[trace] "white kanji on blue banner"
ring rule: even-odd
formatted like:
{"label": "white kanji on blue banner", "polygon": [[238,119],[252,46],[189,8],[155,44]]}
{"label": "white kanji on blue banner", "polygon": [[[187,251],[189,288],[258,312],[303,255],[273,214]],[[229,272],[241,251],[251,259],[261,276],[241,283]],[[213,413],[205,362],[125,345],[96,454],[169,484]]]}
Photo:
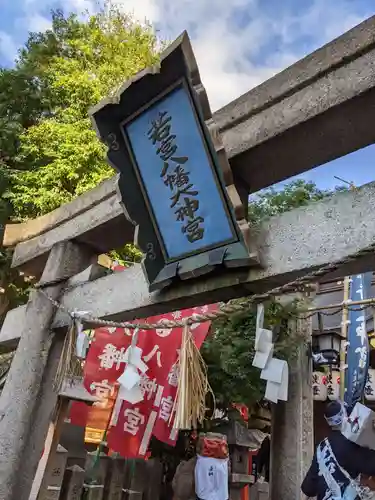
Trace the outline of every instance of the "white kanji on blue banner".
{"label": "white kanji on blue banner", "polygon": [[[362,398],[366,382],[369,363],[369,346],[366,317],[366,311],[357,306],[350,311],[348,316],[349,322],[348,328],[347,367],[345,374],[345,394],[344,399],[348,406],[351,407]],[[371,289],[372,271],[365,274],[352,275],[350,285],[350,301],[356,301],[366,299],[371,297]]]}

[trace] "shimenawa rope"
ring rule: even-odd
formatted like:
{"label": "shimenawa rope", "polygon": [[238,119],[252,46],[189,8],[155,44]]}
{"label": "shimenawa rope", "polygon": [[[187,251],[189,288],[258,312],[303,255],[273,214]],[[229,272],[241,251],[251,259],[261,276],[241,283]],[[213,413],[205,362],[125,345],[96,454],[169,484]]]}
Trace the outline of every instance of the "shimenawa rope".
{"label": "shimenawa rope", "polygon": [[78,314],[76,311],[70,311],[61,304],[53,299],[41,288],[38,289],[53,305],[69,314],[71,317],[79,319],[85,323],[97,326],[103,326],[132,329],[141,329],[145,330],[158,329],[166,329],[201,323],[219,318],[227,317],[235,313],[242,312],[249,309],[254,303],[263,302],[277,296],[287,293],[296,292],[317,279],[337,270],[341,267],[367,255],[375,252],[375,242],[367,247],[335,262],[326,265],[314,271],[296,279],[288,283],[274,288],[267,292],[250,296],[245,302],[236,304],[232,303],[225,304],[221,304],[218,310],[201,314],[199,314],[179,320],[174,320],[162,319],[156,324],[136,322],[117,322],[96,318],[89,313]]}

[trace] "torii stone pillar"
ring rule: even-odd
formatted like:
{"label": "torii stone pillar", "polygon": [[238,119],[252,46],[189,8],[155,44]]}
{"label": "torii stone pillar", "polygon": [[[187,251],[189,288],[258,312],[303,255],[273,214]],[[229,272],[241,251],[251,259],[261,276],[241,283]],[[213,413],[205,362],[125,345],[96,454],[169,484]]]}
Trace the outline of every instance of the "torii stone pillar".
{"label": "torii stone pillar", "polygon": [[[295,500],[303,498],[301,490],[301,483],[311,463],[313,452],[313,399],[311,379],[311,363],[306,354],[306,348],[303,344],[299,349],[296,357],[289,362],[289,393],[287,402],[280,402],[273,407],[272,422],[271,448],[270,500]],[[299,334],[307,340],[311,338],[311,319],[294,321],[291,327],[297,329]]]}
{"label": "torii stone pillar", "polygon": [[[52,335],[50,327],[56,309],[41,292],[34,290],[27,306],[24,324],[18,325],[22,332],[19,344],[8,375],[0,400],[0,500],[27,500],[42,452],[51,416],[57,400],[57,394],[52,390],[53,380],[63,343],[58,335]],[[50,252],[40,283],[46,285],[45,292],[54,299],[58,300],[66,282],[70,278],[90,265],[91,255],[88,249],[71,242],[63,242],[55,245]]]}

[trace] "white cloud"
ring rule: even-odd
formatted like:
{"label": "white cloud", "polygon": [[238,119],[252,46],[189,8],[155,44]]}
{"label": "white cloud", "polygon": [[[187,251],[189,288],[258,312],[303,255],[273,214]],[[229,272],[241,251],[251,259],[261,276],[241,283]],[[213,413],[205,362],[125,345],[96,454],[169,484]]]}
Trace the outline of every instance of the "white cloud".
{"label": "white cloud", "polygon": [[[310,37],[312,50],[327,42],[362,21],[364,17],[356,15],[354,2],[349,4],[344,0],[331,4],[325,0],[315,0],[311,7],[306,9],[299,15],[288,14],[280,15],[276,6],[272,17],[265,15],[261,8],[262,0],[180,0],[174,3],[167,0],[119,0],[125,10],[132,11],[142,21],[146,18],[157,25],[162,36],[172,39],[186,28],[190,34],[203,82],[207,90],[211,105],[214,110],[227,103],[296,61],[305,54],[300,51],[298,42],[301,37]],[[281,44],[273,53],[263,49],[274,40],[281,40]],[[234,20],[237,16],[237,26]]]}
{"label": "white cloud", "polygon": [[94,2],[90,0],[66,0],[63,5],[64,5],[64,9],[67,11],[71,10],[80,13],[86,10],[90,11],[90,12],[94,10]]}
{"label": "white cloud", "polygon": [[[46,10],[51,9],[51,0],[24,0],[24,15],[18,21],[18,25],[24,27],[25,31],[32,32],[45,31],[51,28],[52,25],[51,16],[46,17],[39,12],[38,9],[42,9]],[[65,12],[74,12],[81,13],[85,11],[93,11],[94,5],[92,0],[65,0],[63,4],[63,8]]]}
{"label": "white cloud", "polygon": [[255,0],[203,0],[199,2],[195,0],[181,0],[177,2],[170,2],[166,0],[121,0],[124,10],[133,11],[139,20],[146,18],[157,25],[162,36],[172,39],[183,31],[187,29],[192,39],[193,46],[200,70],[202,81],[206,87],[212,108],[216,109],[278,71],[279,67],[255,66],[251,61],[252,47],[259,47],[268,41],[267,33],[264,29],[264,22],[253,19],[241,30],[235,29],[232,17],[238,10],[247,8],[250,12],[257,9]]}
{"label": "white cloud", "polygon": [[[364,16],[357,14],[355,1],[347,0],[339,0],[333,3],[326,0],[316,0],[304,9],[298,8],[299,15],[282,8],[283,3],[278,4],[275,0],[274,12],[266,14],[263,0],[179,0],[175,3],[168,0],[113,0],[143,23],[146,19],[153,23],[159,31],[162,38],[173,39],[186,29],[190,34],[203,82],[206,87],[212,108],[214,110],[234,99],[305,55],[304,50],[312,50],[327,42],[363,20]],[[29,29],[44,29],[48,21],[37,12],[37,10],[52,4],[52,0],[23,0]],[[93,10],[96,4],[95,0],[65,0],[63,10],[81,12],[85,9]],[[310,40],[302,50],[300,40],[306,37]],[[9,38],[6,43],[11,46]]]}
{"label": "white cloud", "polygon": [[123,7],[124,11],[134,14],[135,18],[141,22],[144,22],[145,20],[149,21],[153,23],[158,23],[162,21],[164,17],[162,11],[162,6],[163,0],[118,0],[117,2],[113,2]]}
{"label": "white cloud", "polygon": [[52,23],[50,18],[47,18],[37,13],[36,14],[32,14],[27,16],[23,21],[25,25],[27,30],[33,32],[45,31],[51,28]]}
{"label": "white cloud", "polygon": [[[61,6],[67,11],[81,11],[87,8],[91,10],[94,4],[93,0],[66,0],[63,2],[61,2]],[[24,0],[23,4],[26,10],[38,8],[52,8],[52,4],[56,4],[56,2],[49,0]]]}
{"label": "white cloud", "polygon": [[13,62],[17,54],[18,48],[18,46],[12,36],[7,33],[3,31],[0,31],[0,54],[5,60],[9,62]]}

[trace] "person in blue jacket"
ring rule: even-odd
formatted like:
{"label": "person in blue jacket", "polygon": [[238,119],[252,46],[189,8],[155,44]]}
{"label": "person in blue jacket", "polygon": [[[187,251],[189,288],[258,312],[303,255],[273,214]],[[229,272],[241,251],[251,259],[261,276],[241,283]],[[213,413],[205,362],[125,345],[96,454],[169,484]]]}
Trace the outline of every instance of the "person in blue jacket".
{"label": "person in blue jacket", "polygon": [[330,432],[327,438],[320,442],[315,452],[311,465],[301,486],[302,492],[309,498],[315,497],[319,500],[355,500],[360,499],[357,488],[352,483],[361,475],[367,476],[367,480],[375,475],[375,451],[361,447],[347,439],[341,432],[342,423],[346,415],[346,411],[343,404],[338,401],[332,401],[327,406],[325,413],[325,418],[330,428]]}

